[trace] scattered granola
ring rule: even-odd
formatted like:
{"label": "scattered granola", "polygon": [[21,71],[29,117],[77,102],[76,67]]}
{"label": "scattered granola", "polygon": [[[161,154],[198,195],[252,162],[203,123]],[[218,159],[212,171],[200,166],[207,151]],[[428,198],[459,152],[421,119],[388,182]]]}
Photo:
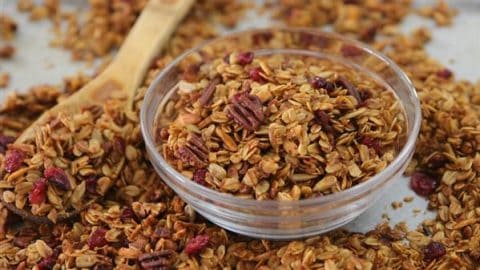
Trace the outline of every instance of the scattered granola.
{"label": "scattered granola", "polygon": [[445,0],[437,0],[435,5],[422,7],[417,10],[418,14],[425,17],[431,18],[435,21],[438,26],[446,26],[451,24],[454,16],[457,14],[457,9],[451,8]]}
{"label": "scattered granola", "polygon": [[1,14],[0,15],[0,38],[4,40],[11,40],[15,36],[17,29],[17,23],[9,16],[3,13]]}
{"label": "scattered granola", "polygon": [[[235,235],[205,221],[163,184],[146,160],[139,161],[141,169],[132,170],[126,165],[121,173],[133,182],[127,184],[138,188],[141,197],[131,197],[131,190],[123,197],[110,197],[93,204],[74,220],[52,226],[27,224],[0,205],[0,269],[47,269],[56,268],[131,269],[168,268],[185,269],[299,269],[303,268],[336,269],[477,269],[480,264],[479,186],[480,159],[478,142],[480,118],[480,85],[437,74],[444,68],[428,56],[423,48],[428,32],[423,29],[409,36],[387,31],[409,11],[410,1],[325,1],[307,1],[301,6],[299,1],[280,1],[275,8],[287,11],[286,6],[295,6],[291,11],[278,14],[283,21],[308,18],[294,14],[312,14],[317,17],[303,24],[310,27],[326,23],[352,27],[358,37],[364,31],[377,34],[390,33],[391,36],[372,44],[399,64],[414,83],[421,99],[424,119],[414,159],[410,167],[411,173],[418,171],[438,176],[438,188],[429,196],[430,208],[439,211],[436,219],[426,221],[416,230],[409,230],[404,223],[391,228],[382,223],[373,231],[363,234],[339,230],[323,235],[297,241],[278,242],[252,239]],[[12,95],[0,111],[0,165],[4,159],[3,152],[17,135],[44,110],[54,105],[61,96],[58,88],[42,86],[33,88],[29,93]],[[179,28],[168,49],[154,64],[146,80],[146,86],[163,66],[184,50],[215,34],[212,27],[205,19],[217,16],[229,17],[229,13],[218,14],[217,10],[225,11],[238,4],[223,0],[198,2],[208,3],[209,11],[198,4],[195,11]],[[190,240],[203,235],[209,236],[208,244],[197,254],[188,255],[185,251],[186,245]],[[99,228],[105,229],[105,239],[108,244],[102,247],[90,249],[88,239]],[[365,23],[360,27],[354,25],[365,18],[388,22],[377,31],[368,31]],[[138,151],[136,157],[144,157],[145,151],[139,136],[129,141]],[[138,127],[138,116],[122,117],[134,127]],[[136,107],[137,111],[147,87],[138,90]],[[119,193],[125,185],[111,187],[110,195]],[[122,215],[125,209],[131,209],[135,215]],[[204,178],[200,170],[197,177],[200,182]],[[4,174],[4,167],[0,166],[0,175]],[[93,15],[96,11],[95,6],[90,8]],[[340,6],[343,10],[341,14],[336,12]],[[260,84],[264,78],[256,76]],[[109,6],[116,1],[106,1]],[[321,8],[312,8],[315,3]],[[104,1],[90,1],[97,4]],[[118,1],[131,3],[137,1]]]}
{"label": "scattered granola", "polygon": [[[394,158],[401,147],[406,125],[402,109],[393,92],[366,75],[347,66],[324,59],[296,55],[275,55],[255,57],[252,52],[231,53],[226,59],[220,58],[199,65],[195,80],[180,81],[178,93],[162,110],[158,132],[166,132],[166,136],[159,136],[159,149],[169,163],[183,174],[191,177],[198,176],[198,170],[208,169],[202,183],[215,190],[231,193],[245,198],[285,200],[296,200],[340,191],[363,182],[387,166]],[[261,69],[262,83],[250,77],[251,69]]]}
{"label": "scattered granola", "polygon": [[0,46],[0,59],[8,59],[12,57],[14,55],[15,51],[15,47],[14,47],[11,45],[8,44]]}
{"label": "scattered granola", "polygon": [[0,73],[0,88],[3,88],[8,87],[9,83],[10,83],[10,74],[8,73]]}

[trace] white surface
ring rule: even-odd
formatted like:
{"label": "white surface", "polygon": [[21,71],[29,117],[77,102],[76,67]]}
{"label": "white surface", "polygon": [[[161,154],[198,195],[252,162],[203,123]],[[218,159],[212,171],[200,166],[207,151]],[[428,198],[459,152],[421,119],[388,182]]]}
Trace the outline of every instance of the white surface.
{"label": "white surface", "polygon": [[[46,21],[39,23],[29,23],[26,14],[17,14],[14,0],[0,0],[0,12],[12,15],[19,24],[19,29],[17,37],[13,43],[17,48],[17,53],[12,61],[0,61],[0,73],[6,71],[11,73],[12,80],[8,90],[0,90],[0,101],[4,98],[7,93],[16,90],[25,91],[28,87],[44,83],[55,84],[61,84],[63,76],[75,74],[79,70],[87,71],[89,70],[83,63],[71,62],[69,53],[58,49],[52,49],[47,45],[53,36],[50,30],[50,23]],[[427,47],[432,56],[456,72],[457,77],[475,81],[480,79],[480,48],[479,33],[480,19],[480,1],[471,1],[454,2],[463,10],[456,19],[454,26],[443,28],[434,28],[432,21],[423,19],[415,16],[409,16],[401,28],[408,31],[422,25],[432,28],[432,41]],[[381,220],[382,214],[387,213],[393,224],[404,221],[412,228],[428,217],[434,217],[434,213],[424,211],[427,204],[426,200],[415,195],[408,187],[408,179],[404,178],[395,182],[385,195],[370,209],[354,221],[346,226],[350,230],[364,232],[374,228]],[[244,29],[255,26],[266,26],[270,23],[265,18],[260,20],[247,19],[244,23],[240,24],[239,29]],[[395,210],[391,206],[392,201],[402,201],[405,196],[415,196],[412,203],[403,203],[403,207]],[[413,209],[422,209],[421,213],[414,216]],[[67,4],[78,3],[74,1],[66,1]],[[456,59],[452,64],[451,59]]]}

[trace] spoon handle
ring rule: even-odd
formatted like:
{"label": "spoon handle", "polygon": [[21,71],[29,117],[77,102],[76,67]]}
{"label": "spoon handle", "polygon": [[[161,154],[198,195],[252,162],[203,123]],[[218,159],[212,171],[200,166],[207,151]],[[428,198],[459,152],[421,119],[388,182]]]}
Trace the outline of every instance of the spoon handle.
{"label": "spoon handle", "polygon": [[130,99],[133,99],[136,88],[141,84],[148,69],[170,37],[178,24],[187,13],[195,0],[150,0],[139,17],[110,66],[107,68],[106,73],[113,77],[126,91]]}

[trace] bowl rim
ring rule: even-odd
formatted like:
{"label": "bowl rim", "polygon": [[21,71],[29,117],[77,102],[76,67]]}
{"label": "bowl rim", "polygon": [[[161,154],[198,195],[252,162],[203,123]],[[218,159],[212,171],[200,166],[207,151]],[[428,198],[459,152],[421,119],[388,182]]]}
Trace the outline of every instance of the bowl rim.
{"label": "bowl rim", "polygon": [[[336,33],[322,31],[314,28],[296,27],[269,27],[265,28],[250,28],[245,30],[233,31],[215,38],[205,41],[181,54],[168,64],[162,70],[149,85],[140,111],[140,119],[141,131],[144,139],[146,150],[153,149],[150,153],[150,160],[154,163],[159,163],[165,174],[172,176],[193,194],[200,194],[211,201],[218,202],[217,206],[222,205],[231,205],[237,208],[251,207],[260,208],[286,208],[307,207],[313,205],[325,204],[335,202],[339,202],[345,199],[368,191],[375,186],[389,179],[389,176],[394,174],[410,157],[415,147],[416,140],[420,130],[422,116],[420,102],[416,90],[407,75],[392,60],[368,45],[356,40],[348,38]],[[147,126],[147,118],[148,104],[145,100],[152,100],[155,93],[155,88],[163,78],[170,70],[189,55],[200,50],[205,47],[220,41],[243,35],[251,34],[266,31],[281,31],[291,33],[304,33],[308,32],[325,36],[329,38],[336,39],[359,47],[363,50],[385,62],[390,66],[402,82],[407,85],[409,96],[412,100],[414,108],[414,120],[411,126],[411,132],[402,148],[396,157],[381,172],[374,175],[366,181],[344,190],[319,197],[303,199],[292,201],[264,200],[247,199],[236,197],[231,194],[219,192],[199,184],[187,178],[175,169],[167,162],[156,148],[156,146]]]}

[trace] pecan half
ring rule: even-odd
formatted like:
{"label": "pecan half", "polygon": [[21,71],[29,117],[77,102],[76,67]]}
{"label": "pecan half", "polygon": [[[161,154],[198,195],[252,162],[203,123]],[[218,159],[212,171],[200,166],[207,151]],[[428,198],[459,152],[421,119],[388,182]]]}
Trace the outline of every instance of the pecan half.
{"label": "pecan half", "polygon": [[257,96],[251,95],[246,92],[241,92],[234,95],[231,99],[231,104],[227,108],[228,115],[237,123],[247,129],[251,131],[257,130],[260,125],[265,119],[265,117],[262,104],[260,100]]}
{"label": "pecan half", "polygon": [[204,142],[202,138],[198,135],[194,133],[189,133],[186,144],[178,148],[176,155],[179,158],[184,162],[194,167],[198,168],[202,168],[206,166],[208,162],[208,155],[209,151]]}
{"label": "pecan half", "polygon": [[175,261],[177,254],[172,250],[162,250],[140,255],[139,257],[139,261],[142,268],[147,270],[154,269],[171,269]]}
{"label": "pecan half", "polygon": [[212,97],[215,91],[217,85],[221,82],[221,78],[220,76],[216,76],[216,77],[212,79],[206,88],[205,88],[200,97],[199,100],[200,105],[204,106],[210,103]]}

